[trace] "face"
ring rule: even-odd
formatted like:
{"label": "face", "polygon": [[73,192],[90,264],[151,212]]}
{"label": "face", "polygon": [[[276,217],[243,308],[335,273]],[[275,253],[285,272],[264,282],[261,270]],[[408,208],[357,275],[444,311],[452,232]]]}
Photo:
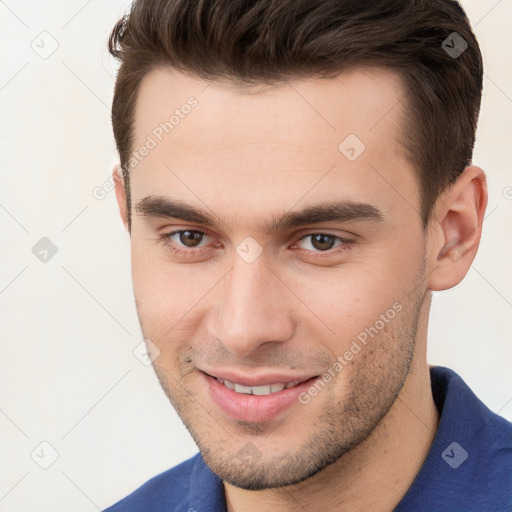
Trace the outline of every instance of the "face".
{"label": "face", "polygon": [[141,150],[130,174],[132,205],[131,245],[134,290],[139,318],[159,380],[213,471],[230,484],[249,489],[260,489],[301,482],[361,444],[391,408],[410,370],[425,289],[423,285],[425,242],[419,211],[420,200],[415,172],[403,157],[399,145],[402,86],[395,74],[375,68],[354,70],[325,80],[304,79],[255,91],[243,91],[226,84],[209,83],[168,70],[155,70],[142,81],[136,108],[134,148]]}

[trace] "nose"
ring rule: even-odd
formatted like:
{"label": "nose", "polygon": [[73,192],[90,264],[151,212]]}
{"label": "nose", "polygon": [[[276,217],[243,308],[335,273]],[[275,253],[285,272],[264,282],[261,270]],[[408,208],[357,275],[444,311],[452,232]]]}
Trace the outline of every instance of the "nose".
{"label": "nose", "polygon": [[243,357],[252,353],[262,344],[270,342],[284,342],[291,338],[295,329],[291,307],[287,307],[290,293],[268,266],[262,256],[250,264],[235,254],[232,270],[226,277],[215,298],[217,306],[214,310],[208,322],[208,331],[210,335],[221,341],[228,351],[239,357]]}

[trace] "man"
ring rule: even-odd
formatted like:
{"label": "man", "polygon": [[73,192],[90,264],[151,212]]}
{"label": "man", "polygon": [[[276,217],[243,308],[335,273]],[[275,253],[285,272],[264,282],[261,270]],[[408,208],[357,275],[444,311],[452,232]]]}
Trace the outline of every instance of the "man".
{"label": "man", "polygon": [[121,61],[111,115],[122,166],[114,171],[119,210],[131,237],[134,293],[143,334],[160,383],[199,447],[201,453],[151,480],[108,511],[371,511],[511,511],[512,424],[491,412],[452,370],[426,364],[427,327],[432,291],[452,288],[464,278],[477,252],[487,200],[485,173],[471,162],[482,87],[481,51],[462,9],[456,1],[241,0],[138,0],[111,33],[110,50]]}

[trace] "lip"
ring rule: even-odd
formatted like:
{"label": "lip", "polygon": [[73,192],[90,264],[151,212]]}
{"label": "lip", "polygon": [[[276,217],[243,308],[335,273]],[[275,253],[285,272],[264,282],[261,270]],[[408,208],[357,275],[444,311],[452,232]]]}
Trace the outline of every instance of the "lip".
{"label": "lip", "polygon": [[251,376],[239,374],[229,369],[212,370],[208,369],[201,369],[202,372],[212,377],[230,381],[247,386],[258,386],[279,383],[301,382],[311,379],[313,375],[287,375],[283,373],[269,373]]}
{"label": "lip", "polygon": [[[299,394],[308,388],[318,376],[311,377],[292,388],[285,389],[281,391],[267,395],[252,395],[237,393],[218,382],[216,378],[200,370],[200,375],[206,382],[209,395],[222,413],[234,420],[252,423],[260,423],[272,420],[297,404]],[[254,386],[272,383],[292,381],[289,377],[285,379],[281,378],[274,379],[274,375],[251,379],[232,379],[241,384]],[[245,382],[257,382],[254,384],[245,384]],[[269,378],[273,379],[270,383]],[[226,377],[227,381],[231,379]]]}

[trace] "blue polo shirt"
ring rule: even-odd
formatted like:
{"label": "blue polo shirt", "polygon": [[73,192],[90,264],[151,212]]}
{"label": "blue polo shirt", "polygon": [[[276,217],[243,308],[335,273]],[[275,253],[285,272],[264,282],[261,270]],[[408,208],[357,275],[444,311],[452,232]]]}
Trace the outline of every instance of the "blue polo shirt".
{"label": "blue polo shirt", "polygon": [[[430,371],[434,401],[440,413],[439,427],[429,453],[413,483],[396,508],[395,512],[512,512],[512,423],[490,411],[475,395],[460,377],[450,369],[442,367],[431,367]],[[105,512],[226,512],[226,506],[222,481],[205,463],[199,452],[193,457],[171,469],[153,478]]]}

